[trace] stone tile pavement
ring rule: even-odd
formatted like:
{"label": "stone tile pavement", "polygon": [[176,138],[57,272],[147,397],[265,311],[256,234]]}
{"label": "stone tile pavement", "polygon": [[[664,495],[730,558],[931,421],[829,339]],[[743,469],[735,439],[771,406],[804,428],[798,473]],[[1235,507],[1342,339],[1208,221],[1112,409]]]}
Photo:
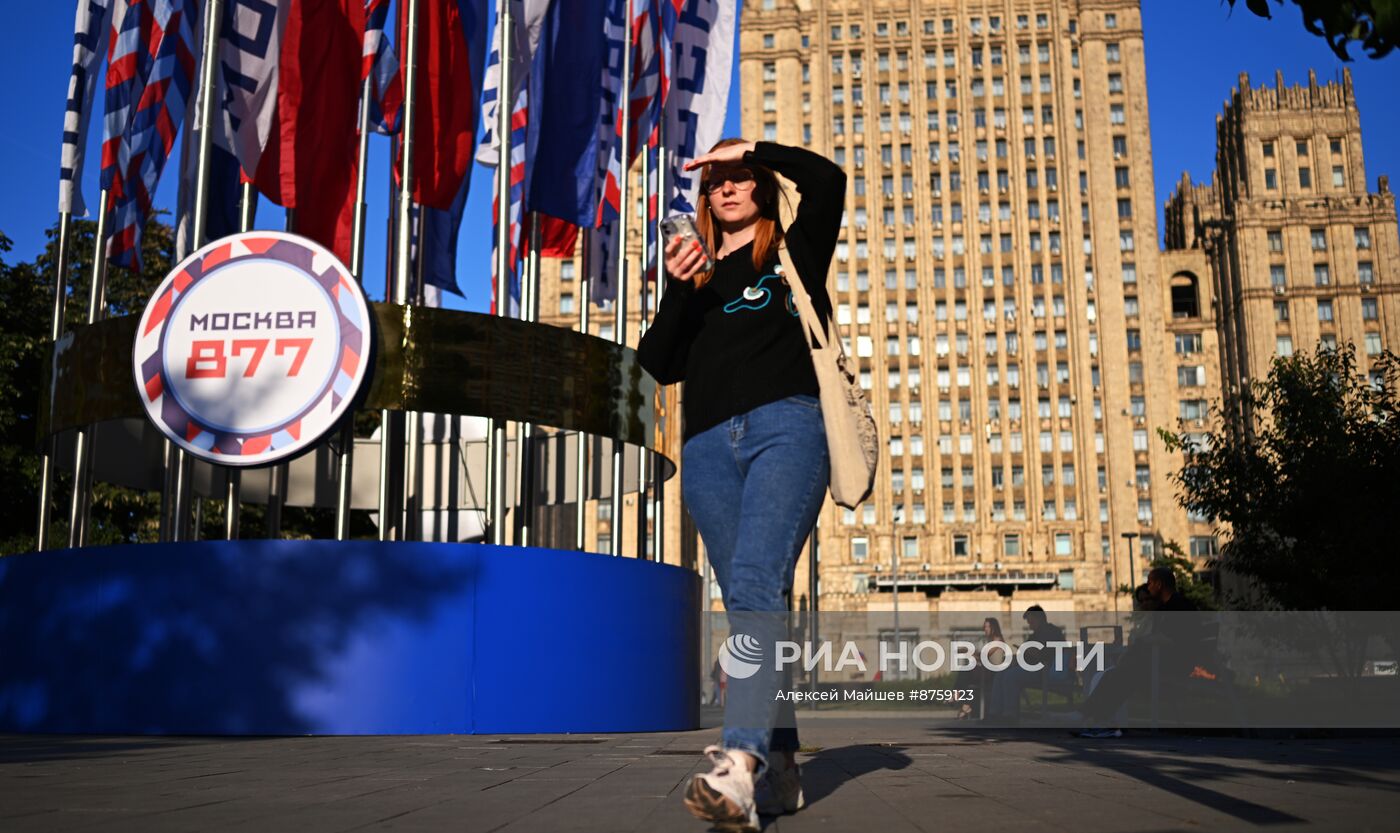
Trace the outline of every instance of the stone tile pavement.
{"label": "stone tile pavement", "polygon": [[[688,776],[706,767],[698,753],[719,734],[714,728],[690,732],[620,735],[259,738],[0,736],[0,831],[237,831],[313,833],[358,830],[546,831],[705,831],[681,806],[680,793]],[[817,718],[804,723],[801,762],[809,808],[794,816],[768,821],[766,831],[858,831],[880,833],[1016,830],[1037,831],[1400,830],[1400,738],[1313,740],[1139,735],[1111,741],[1079,741],[1062,732],[963,729],[943,720]]]}

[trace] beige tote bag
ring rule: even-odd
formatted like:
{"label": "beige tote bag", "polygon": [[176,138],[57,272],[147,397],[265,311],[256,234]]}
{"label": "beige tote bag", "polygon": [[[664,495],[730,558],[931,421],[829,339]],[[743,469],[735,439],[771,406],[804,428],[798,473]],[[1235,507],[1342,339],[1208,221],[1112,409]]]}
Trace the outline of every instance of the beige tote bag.
{"label": "beige tote bag", "polygon": [[843,507],[854,509],[871,494],[878,458],[878,435],[870,403],[849,366],[849,362],[833,321],[824,327],[815,311],[784,242],[780,248],[781,276],[791,290],[809,347],[820,390],[820,401],[830,458],[830,490],[833,500]]}

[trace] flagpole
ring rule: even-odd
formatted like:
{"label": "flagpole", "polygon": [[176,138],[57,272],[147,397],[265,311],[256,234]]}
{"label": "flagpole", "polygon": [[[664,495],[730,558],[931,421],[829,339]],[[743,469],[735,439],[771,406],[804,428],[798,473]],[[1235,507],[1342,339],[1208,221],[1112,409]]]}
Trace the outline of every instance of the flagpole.
{"label": "flagpole", "polygon": [[[68,544],[69,548],[81,547],[86,544],[89,509],[88,489],[91,449],[91,435],[95,426],[88,425],[77,429],[75,443],[75,455],[73,485],[70,503]],[[90,326],[105,317],[105,290],[107,266],[106,238],[108,215],[108,191],[103,188],[100,192],[94,258],[87,315],[87,322]]]}
{"label": "flagpole", "polygon": [[[225,491],[225,539],[236,540],[240,533],[241,507],[240,503],[241,489],[241,469],[234,467],[225,467],[226,478]],[[241,188],[239,231],[246,232],[251,231],[255,220],[258,195],[253,183],[244,181]]]}
{"label": "flagpole", "polygon": [[[664,249],[664,236],[661,231],[661,224],[665,216],[668,193],[667,178],[669,167],[665,144],[666,126],[665,102],[663,99],[657,124],[657,208],[654,232],[656,285],[651,295],[653,317],[659,310],[659,301],[665,282]],[[652,523],[654,545],[654,559],[661,564],[665,561],[664,490],[664,474],[662,465],[656,464],[652,467],[653,482],[652,489],[653,512]],[[666,395],[664,389],[658,389],[657,398],[664,404]],[[663,437],[667,427],[663,422],[661,427]]]}
{"label": "flagpole", "polygon": [[[630,202],[630,155],[632,58],[633,54],[632,31],[634,0],[626,0],[625,7],[626,21],[621,82],[621,103],[620,134],[621,169],[619,187],[619,207],[617,283],[615,297],[614,340],[620,346],[626,345],[626,317],[628,294],[628,258],[627,253],[629,221],[633,208]],[[620,556],[622,547],[623,487],[623,442],[615,438],[612,443],[612,472],[610,546],[612,555]]]}
{"label": "flagpole", "polygon": [[[588,450],[588,436],[580,429],[577,433],[576,475],[575,484],[577,507],[575,523],[575,548],[579,551],[586,551],[585,507],[587,496],[589,455]],[[582,334],[589,335],[590,306],[589,292],[591,283],[589,277],[592,257],[591,252],[593,229],[581,228],[580,233],[581,250],[579,327]]]}
{"label": "flagpole", "polygon": [[[530,545],[533,515],[533,446],[534,424],[518,420],[515,431],[517,452],[515,469],[517,490],[517,505],[515,523],[515,544],[522,546]],[[532,323],[538,320],[538,289],[541,261],[539,251],[541,240],[539,212],[531,212],[529,216],[528,254],[526,261],[520,312],[521,319]]]}
{"label": "flagpole", "polygon": [[[369,116],[372,92],[372,73],[368,73],[362,82],[360,101],[356,188],[356,198],[352,219],[351,271],[357,282],[363,284],[363,264],[365,236]],[[337,540],[348,540],[350,535],[350,521],[355,443],[354,425],[355,409],[348,408],[341,427],[338,447],[337,494],[335,532]]]}
{"label": "flagpole", "polygon": [[[62,210],[59,215],[59,228],[57,246],[53,309],[51,321],[51,350],[56,348],[58,340],[63,336],[67,286],[68,256],[72,212]],[[56,438],[51,436],[45,439],[41,462],[39,509],[36,537],[36,551],[42,551],[47,548],[55,465]],[[51,396],[53,379],[45,395]]]}
{"label": "flagpole", "polygon": [[[639,289],[639,342],[648,325],[648,263],[649,245],[654,229],[650,215],[651,200],[653,196],[651,150],[646,146],[642,152],[643,219],[639,258],[641,278]],[[650,452],[645,442],[638,446],[636,451],[638,472],[636,518],[638,558],[647,558],[647,520],[650,496],[648,479],[650,467]]]}
{"label": "flagpole", "polygon": [[[404,511],[402,539],[406,541],[422,540],[422,412],[408,411],[404,414],[407,422],[406,437],[406,455],[403,503]],[[410,303],[420,306],[423,302],[423,271],[424,265],[423,232],[426,208],[420,203],[417,207],[416,219],[410,225],[410,230],[416,243],[418,256],[415,262],[410,258],[413,269],[409,289]],[[409,248],[413,251],[412,241]],[[410,213],[413,207],[410,203]]]}
{"label": "flagpole", "polygon": [[[496,136],[498,146],[496,187],[497,193],[496,315],[509,317],[509,293],[511,257],[510,244],[510,152],[511,118],[515,97],[512,93],[511,70],[513,40],[510,36],[512,18],[509,0],[498,0],[497,34],[500,38]],[[487,541],[494,544],[505,544],[506,462],[505,420],[492,416],[488,430],[488,515],[490,526]]]}
{"label": "flagpole", "polygon": [[[395,496],[394,484],[391,478],[394,459],[392,438],[397,434],[396,412],[386,408],[380,410],[379,486],[378,499],[379,541],[395,540],[399,519],[391,510]],[[385,271],[385,301],[391,303],[397,294],[394,288],[396,279],[394,262],[395,256],[393,243],[396,239],[398,194],[395,185],[393,161],[397,156],[400,137],[392,136],[390,142],[389,191],[390,209],[386,224],[387,229]],[[397,13],[402,16],[402,6],[397,6]]]}
{"label": "flagpole", "polygon": [[[191,250],[196,251],[205,244],[209,174],[218,42],[224,0],[206,0],[204,11],[204,38],[201,62],[198,121],[199,126],[198,155],[191,241]],[[173,540],[181,541],[190,538],[190,502],[192,498],[192,458],[181,448],[175,452],[175,479]]]}

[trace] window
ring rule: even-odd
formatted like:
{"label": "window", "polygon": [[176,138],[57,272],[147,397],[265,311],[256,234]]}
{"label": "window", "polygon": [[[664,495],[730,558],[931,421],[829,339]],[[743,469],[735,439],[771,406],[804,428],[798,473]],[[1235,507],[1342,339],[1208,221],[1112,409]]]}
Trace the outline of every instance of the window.
{"label": "window", "polygon": [[1332,171],[1332,185],[1337,188],[1341,188],[1345,186],[1345,177],[1344,168],[1340,166],[1333,166]]}
{"label": "window", "polygon": [[1002,553],[1004,557],[1012,558],[1021,556],[1021,539],[1019,534],[1007,534],[1003,536],[1003,549]]}
{"label": "window", "polygon": [[777,77],[776,66],[776,62],[765,62],[763,65],[763,81],[776,81]]}
{"label": "window", "polygon": [[[1058,557],[1070,557],[1072,554],[1072,547],[1071,534],[1067,532],[1057,532],[1054,537],[1055,555]],[[1069,582],[1071,589],[1073,585],[1072,576],[1073,575],[1070,571],[1070,580]]]}
{"label": "window", "polygon": [[1311,247],[1313,251],[1325,251],[1327,247],[1326,229],[1322,228],[1311,228],[1310,235]]}
{"label": "window", "polygon": [[1358,263],[1358,282],[1362,285],[1368,286],[1374,284],[1374,271],[1372,262],[1365,261]]}
{"label": "window", "polygon": [[1328,264],[1314,264],[1315,286],[1325,286],[1330,284],[1330,272]]}
{"label": "window", "polygon": [[1285,322],[1289,321],[1289,306],[1287,301],[1274,301],[1274,317],[1276,322]]}
{"label": "window", "polygon": [[1106,13],[1104,19],[1105,28],[1117,28],[1117,17],[1115,13]]}
{"label": "window", "polygon": [[1361,298],[1361,304],[1362,320],[1378,320],[1378,303],[1376,298]]}
{"label": "window", "polygon": [[1267,231],[1267,237],[1268,251],[1276,253],[1283,251],[1282,231],[1279,229],[1271,229]]}
{"label": "window", "polygon": [[1266,168],[1264,171],[1264,178],[1266,190],[1277,190],[1277,178],[1276,169],[1272,168]]}
{"label": "window", "polygon": [[1306,158],[1309,154],[1309,146],[1306,140],[1296,142],[1296,155],[1300,158]]}
{"label": "window", "polygon": [[1108,87],[1110,93],[1123,93],[1123,82],[1121,73],[1110,73],[1108,77]]}
{"label": "window", "polygon": [[1276,352],[1281,357],[1287,357],[1293,355],[1293,345],[1291,337],[1285,335],[1276,337]]}
{"label": "window", "polygon": [[1368,227],[1363,227],[1359,226],[1354,228],[1354,233],[1355,245],[1358,250],[1369,250],[1371,247],[1371,241]]}
{"label": "window", "polygon": [[1273,158],[1275,154],[1274,145],[1272,141],[1262,143],[1262,153],[1265,158]]}
{"label": "window", "polygon": [[763,37],[763,47],[766,49],[772,49],[775,45],[775,36],[772,34],[765,34]]}
{"label": "window", "polygon": [[954,534],[952,537],[952,553],[955,558],[967,558],[969,555],[969,537],[965,534]]}
{"label": "window", "polygon": [[1202,352],[1202,336],[1199,334],[1177,334],[1175,337],[1175,350],[1177,354],[1186,355]]}
{"label": "window", "polygon": [[1364,338],[1364,347],[1365,351],[1368,356],[1374,356],[1380,354],[1382,351],[1381,334],[1377,332],[1366,332]]}
{"label": "window", "polygon": [[559,314],[571,314],[575,312],[574,295],[570,293],[562,293],[559,297]]}
{"label": "window", "polygon": [[1191,536],[1189,542],[1189,548],[1190,556],[1194,558],[1211,558],[1218,555],[1218,548],[1215,536]]}
{"label": "window", "polygon": [[1148,450],[1148,432],[1144,429],[1139,428],[1133,430],[1133,448],[1135,452],[1144,452]]}
{"label": "window", "polygon": [[867,538],[863,537],[853,537],[851,540],[851,557],[854,562],[861,563],[867,560],[869,553],[869,543]]}
{"label": "window", "polygon": [[1281,264],[1275,264],[1270,267],[1270,271],[1271,285],[1275,287],[1282,287],[1286,286],[1286,272],[1285,267]]}
{"label": "window", "polygon": [[1309,167],[1300,167],[1298,171],[1300,189],[1301,188],[1307,189],[1312,187],[1311,172]]}
{"label": "window", "polygon": [[1121,53],[1119,44],[1115,43],[1108,43],[1105,48],[1106,50],[1106,61],[1109,63],[1117,63],[1121,62]]}
{"label": "window", "polygon": [[1110,106],[1110,124],[1119,125],[1125,124],[1125,107],[1121,104],[1114,104]]}
{"label": "window", "polygon": [[907,536],[902,538],[901,545],[901,556],[905,559],[917,559],[919,556],[918,537]]}
{"label": "window", "polygon": [[1197,365],[1186,365],[1182,366],[1178,366],[1178,385],[1185,387],[1196,387],[1205,385],[1205,367]]}
{"label": "window", "polygon": [[1334,318],[1333,300],[1329,299],[1317,299],[1317,315],[1319,322],[1332,322]]}
{"label": "window", "polygon": [[1125,188],[1130,186],[1131,182],[1129,168],[1125,167],[1117,167],[1115,170],[1115,185],[1119,188]]}

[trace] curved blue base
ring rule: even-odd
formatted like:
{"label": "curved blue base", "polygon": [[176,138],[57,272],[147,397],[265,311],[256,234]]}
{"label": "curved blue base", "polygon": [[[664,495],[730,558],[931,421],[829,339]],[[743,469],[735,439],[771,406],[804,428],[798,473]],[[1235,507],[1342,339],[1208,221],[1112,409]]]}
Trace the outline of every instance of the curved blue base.
{"label": "curved blue base", "polygon": [[22,554],[0,559],[0,732],[187,734],[372,734],[656,731],[694,729],[699,723],[699,580],[692,571],[630,559],[547,549],[448,544],[262,540],[126,546]]}

